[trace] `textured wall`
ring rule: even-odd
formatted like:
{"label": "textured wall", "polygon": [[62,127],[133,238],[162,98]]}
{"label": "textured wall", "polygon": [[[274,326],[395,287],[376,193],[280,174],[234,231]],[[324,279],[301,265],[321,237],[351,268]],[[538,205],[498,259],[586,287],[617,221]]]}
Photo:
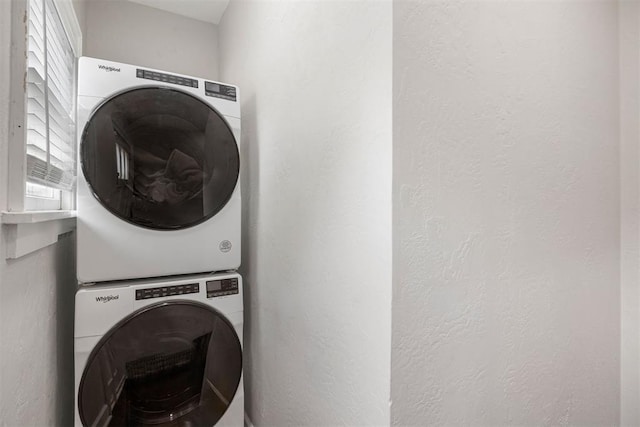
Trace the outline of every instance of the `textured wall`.
{"label": "textured wall", "polygon": [[74,391],[73,386],[73,299],[75,291],[75,239],[72,234],[62,235],[58,243],[16,260],[5,262],[3,233],[0,254],[0,340],[2,347],[0,358],[0,426],[71,426],[73,422]]}
{"label": "textured wall", "polygon": [[246,358],[247,412],[256,426],[315,425],[386,425],[389,421],[390,317],[391,301],[391,2],[292,2],[232,1],[220,25],[221,79],[240,85],[242,100],[242,142],[244,223],[243,272],[246,279]]}
{"label": "textured wall", "polygon": [[[0,233],[0,375],[0,426],[72,426],[73,406],[73,298],[75,288],[75,243],[72,236],[66,235],[56,244],[16,260],[5,261],[5,228]],[[1,1],[0,9],[0,210],[6,210],[9,67],[10,2]]]}
{"label": "textured wall", "polygon": [[217,27],[211,24],[123,0],[97,0],[86,2],[86,32],[84,40],[84,55],[104,59],[213,79],[218,79],[218,42]]}
{"label": "textured wall", "polygon": [[621,163],[621,241],[622,321],[621,372],[622,389],[621,400],[621,421],[623,426],[640,426],[640,228],[639,224],[640,212],[640,2],[633,0],[622,0],[620,4],[619,18],[620,26],[620,75]]}
{"label": "textured wall", "polygon": [[619,423],[620,381],[620,284],[617,2],[529,2],[395,1],[394,6],[393,214],[394,228],[392,360],[392,423],[398,425],[615,425]]}

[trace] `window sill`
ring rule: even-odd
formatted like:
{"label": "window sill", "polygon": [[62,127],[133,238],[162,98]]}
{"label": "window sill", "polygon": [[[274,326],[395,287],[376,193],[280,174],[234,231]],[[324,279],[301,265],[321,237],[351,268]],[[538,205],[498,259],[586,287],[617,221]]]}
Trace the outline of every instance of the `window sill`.
{"label": "window sill", "polygon": [[1,212],[1,223],[6,232],[6,259],[16,259],[57,242],[59,236],[75,229],[76,223],[76,211],[27,211],[23,212]]}

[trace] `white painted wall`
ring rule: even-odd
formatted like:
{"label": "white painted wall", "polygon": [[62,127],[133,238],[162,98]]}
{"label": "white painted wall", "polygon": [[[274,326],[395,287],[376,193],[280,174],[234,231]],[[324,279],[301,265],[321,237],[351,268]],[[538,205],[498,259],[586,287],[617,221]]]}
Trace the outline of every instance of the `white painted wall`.
{"label": "white painted wall", "polygon": [[69,426],[73,424],[73,298],[75,291],[75,237],[69,234],[62,236],[58,243],[14,261],[5,262],[3,231],[0,254],[0,339],[2,351],[0,355],[0,410],[3,426]]}
{"label": "white painted wall", "polygon": [[620,36],[620,101],[621,149],[620,153],[621,167],[621,270],[622,293],[621,297],[622,313],[621,370],[621,421],[623,426],[640,426],[640,420],[640,43],[640,3],[632,0],[621,0],[619,14]]}
{"label": "white painted wall", "polygon": [[[0,408],[1,426],[72,426],[73,405],[73,297],[75,290],[75,245],[73,236],[66,235],[56,244],[16,260],[5,261],[5,231],[4,226],[0,235]],[[10,34],[11,2],[0,1],[0,188],[0,210],[7,210],[7,164]]]}
{"label": "white painted wall", "polygon": [[8,102],[10,90],[10,71],[11,57],[10,53],[11,39],[11,6],[10,2],[1,2],[0,7],[0,71],[0,96],[4,101],[0,103],[0,160],[3,166],[0,170],[0,183],[4,183],[4,185],[0,184],[0,206],[5,207],[7,202],[7,188],[6,184],[8,173],[6,166],[8,155],[9,109],[9,102]]}
{"label": "white painted wall", "polygon": [[88,56],[217,80],[218,76],[218,31],[215,25],[124,0],[95,0],[86,2],[86,20],[85,55]]}
{"label": "white painted wall", "polygon": [[85,50],[86,40],[86,8],[87,0],[72,0],[72,4],[74,8],[75,13],[79,23],[81,32],[83,35],[82,45],[83,51]]}
{"label": "white painted wall", "polygon": [[389,425],[389,392],[391,301],[391,2],[286,2],[232,1],[220,24],[221,79],[240,85],[242,101],[242,145],[244,222],[243,263],[246,291],[245,379],[248,415],[256,426],[315,425]]}
{"label": "white painted wall", "polygon": [[398,425],[617,425],[620,420],[620,224],[618,114],[618,35],[616,2],[555,2],[395,1],[394,6],[393,198],[394,237],[392,357],[392,424]]}

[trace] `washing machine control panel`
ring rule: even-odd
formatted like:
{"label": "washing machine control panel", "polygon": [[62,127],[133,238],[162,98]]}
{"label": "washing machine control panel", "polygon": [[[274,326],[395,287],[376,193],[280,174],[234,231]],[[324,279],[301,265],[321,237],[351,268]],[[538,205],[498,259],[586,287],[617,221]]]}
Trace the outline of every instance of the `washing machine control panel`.
{"label": "washing machine control panel", "polygon": [[188,294],[195,293],[199,293],[199,283],[194,283],[190,284],[186,284],[180,285],[149,288],[141,289],[136,289],[135,295],[135,299],[138,300],[171,296]]}
{"label": "washing machine control panel", "polygon": [[239,293],[238,280],[237,278],[230,278],[228,279],[214,280],[206,282],[207,294],[207,298],[219,297],[224,296],[231,295]]}

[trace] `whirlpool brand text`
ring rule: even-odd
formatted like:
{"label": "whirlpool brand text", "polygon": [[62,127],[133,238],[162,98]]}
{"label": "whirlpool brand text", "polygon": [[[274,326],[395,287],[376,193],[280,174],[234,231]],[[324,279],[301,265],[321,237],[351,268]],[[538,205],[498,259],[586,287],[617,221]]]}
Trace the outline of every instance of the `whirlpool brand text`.
{"label": "whirlpool brand text", "polygon": [[96,302],[100,302],[105,303],[110,302],[110,301],[119,299],[119,295],[110,295],[106,296],[102,296],[96,297]]}
{"label": "whirlpool brand text", "polygon": [[104,70],[108,72],[120,72],[121,70],[122,69],[111,66],[102,65],[98,65],[98,68]]}

